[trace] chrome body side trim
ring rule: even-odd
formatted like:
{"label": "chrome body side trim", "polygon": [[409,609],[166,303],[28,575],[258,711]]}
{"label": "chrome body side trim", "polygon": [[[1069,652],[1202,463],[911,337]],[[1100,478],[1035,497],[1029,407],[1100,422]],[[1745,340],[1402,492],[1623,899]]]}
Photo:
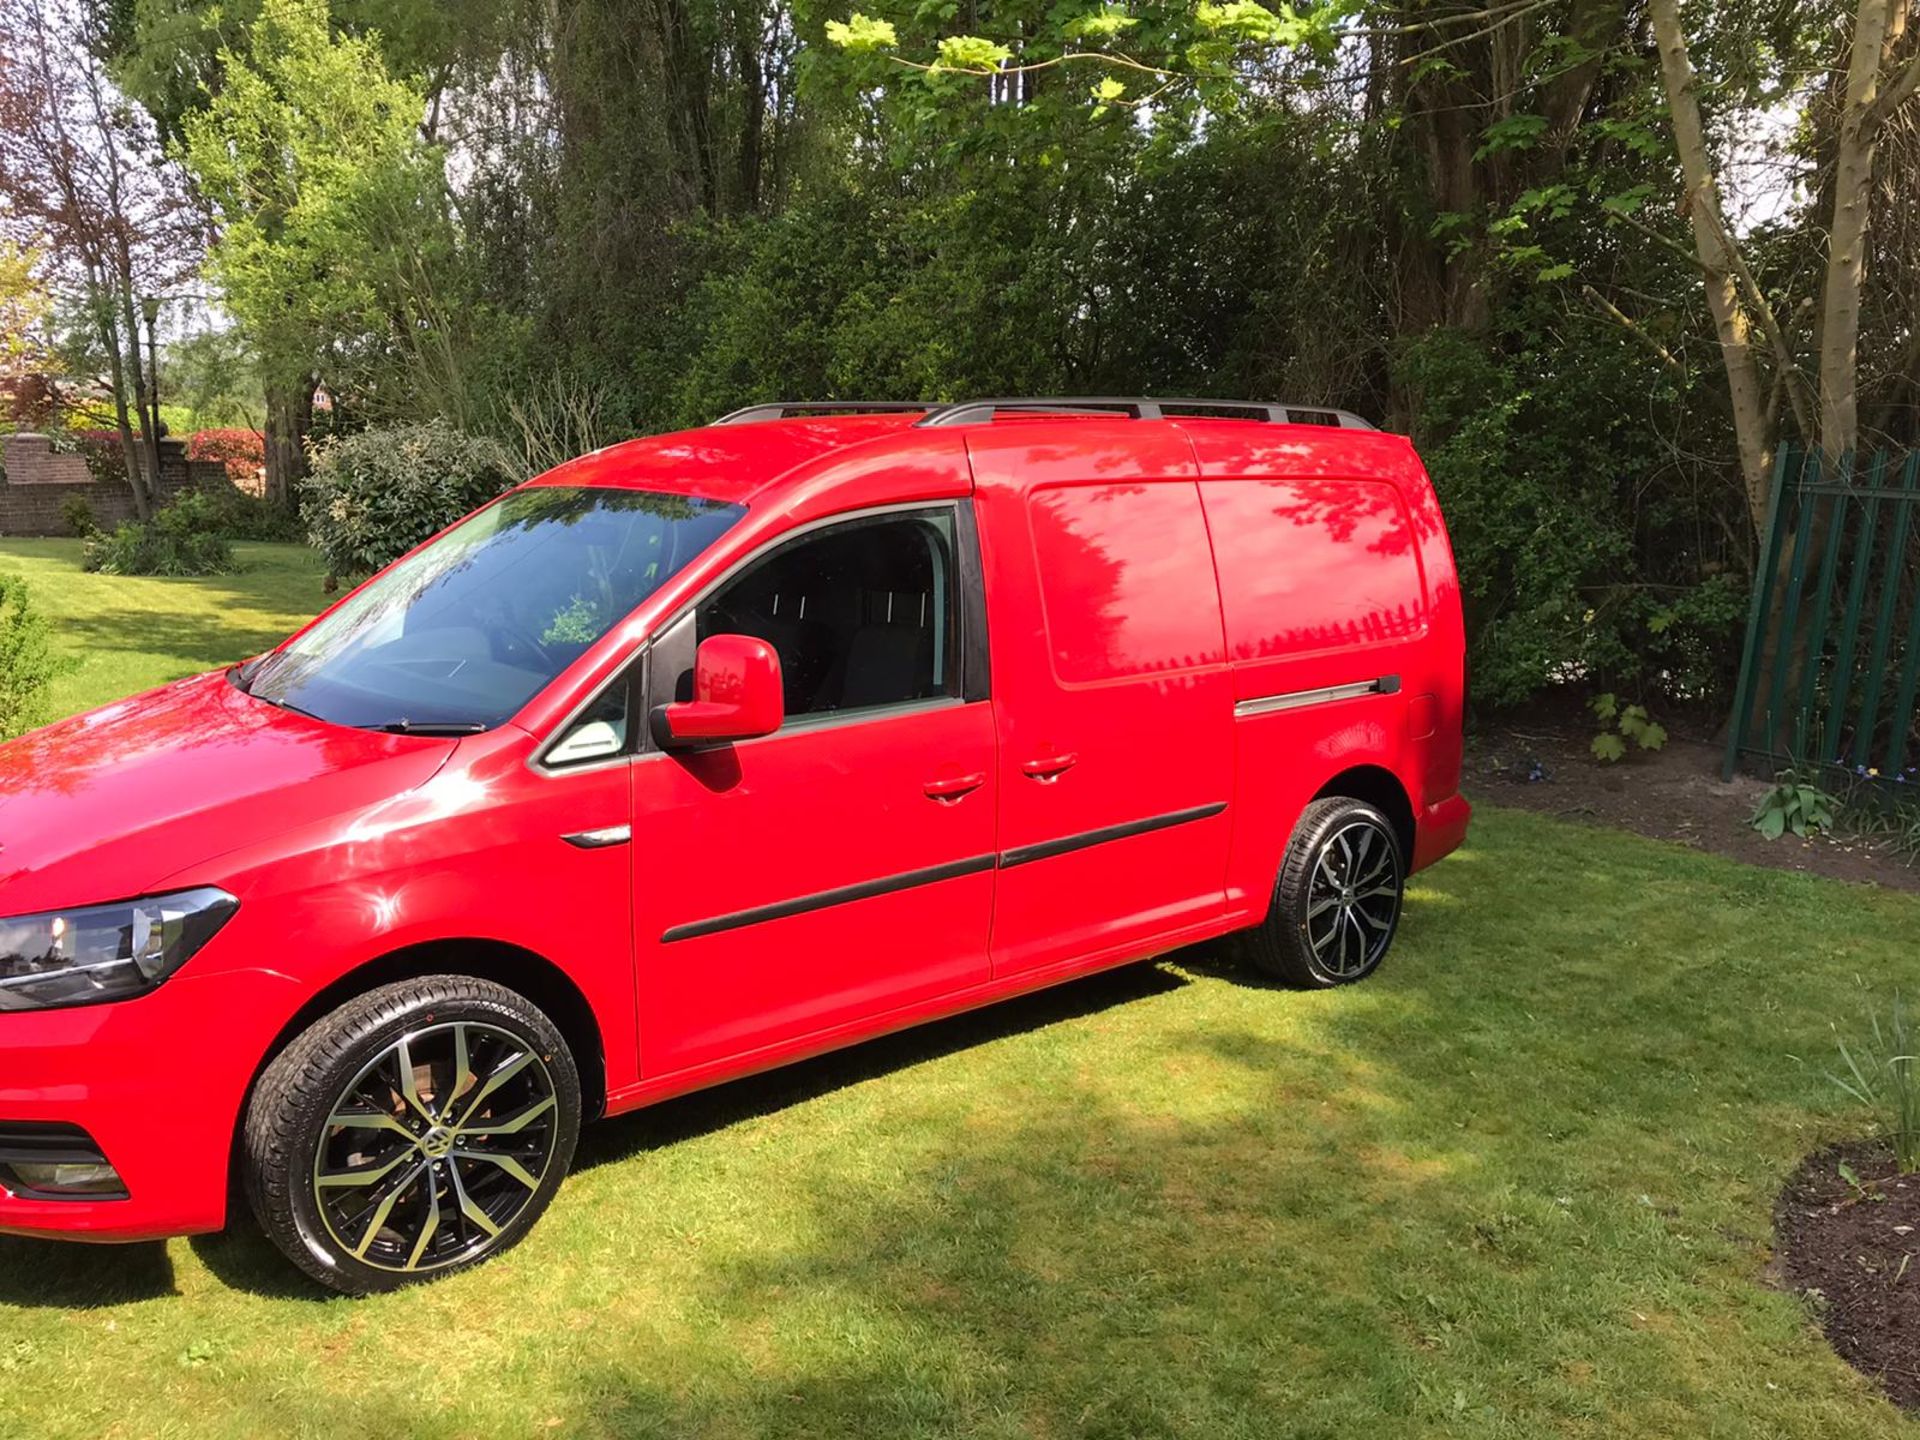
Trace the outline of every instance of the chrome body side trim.
{"label": "chrome body side trim", "polygon": [[1361,682],[1284,693],[1239,701],[1234,706],[1234,717],[1242,718],[1369,695],[1398,693],[1401,679],[1394,675]]}

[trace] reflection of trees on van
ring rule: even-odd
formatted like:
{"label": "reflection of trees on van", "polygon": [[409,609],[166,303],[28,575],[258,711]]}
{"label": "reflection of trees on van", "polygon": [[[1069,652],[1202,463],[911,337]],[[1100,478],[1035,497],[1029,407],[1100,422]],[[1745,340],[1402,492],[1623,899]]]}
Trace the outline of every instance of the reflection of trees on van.
{"label": "reflection of trees on van", "polygon": [[1424,630],[1425,613],[1411,522],[1394,487],[1380,482],[1310,479],[1204,481],[1201,486],[1217,563],[1229,645],[1233,657],[1242,660],[1373,645],[1412,637]]}
{"label": "reflection of trees on van", "polygon": [[1206,529],[1191,481],[1042,488],[1032,493],[1035,550],[1054,670],[1067,683],[1085,683],[1220,664],[1224,657],[1218,607],[1209,567],[1193,563],[1208,552]]}
{"label": "reflection of trees on van", "polygon": [[1327,532],[1327,539],[1339,544],[1360,543],[1372,553],[1395,554],[1410,550],[1413,536],[1399,495],[1391,485],[1380,482],[1340,481],[1264,481],[1255,483],[1273,501],[1269,513],[1300,527],[1319,526]]}

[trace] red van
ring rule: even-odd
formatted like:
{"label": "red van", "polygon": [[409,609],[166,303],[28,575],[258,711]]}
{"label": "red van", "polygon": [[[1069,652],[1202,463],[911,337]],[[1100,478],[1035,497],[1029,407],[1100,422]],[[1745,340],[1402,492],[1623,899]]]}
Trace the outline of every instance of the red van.
{"label": "red van", "polygon": [[585,456],[516,489],[398,561],[267,655],[75,717],[0,747],[0,1230],[125,1241],[221,1228],[236,1178],[269,1236],[321,1284],[358,1294],[450,1272],[507,1249],[537,1221],[567,1171],[581,1122],[1232,931],[1261,969],[1300,986],[1336,986],[1370,974],[1395,935],[1405,878],[1461,843],[1470,811],[1460,794],[1463,628],[1453,559],[1433,490],[1409,444],[1339,413],[1209,401],[999,400],[948,406],[773,405]]}

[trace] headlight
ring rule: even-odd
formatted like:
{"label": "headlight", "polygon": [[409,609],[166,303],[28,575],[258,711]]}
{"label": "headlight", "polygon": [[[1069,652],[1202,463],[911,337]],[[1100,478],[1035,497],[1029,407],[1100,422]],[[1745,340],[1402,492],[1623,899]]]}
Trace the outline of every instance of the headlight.
{"label": "headlight", "polygon": [[127,999],[148,992],[162,982],[210,939],[239,907],[236,899],[220,889],[208,887],[115,904],[0,919],[0,1012],[87,1005]]}

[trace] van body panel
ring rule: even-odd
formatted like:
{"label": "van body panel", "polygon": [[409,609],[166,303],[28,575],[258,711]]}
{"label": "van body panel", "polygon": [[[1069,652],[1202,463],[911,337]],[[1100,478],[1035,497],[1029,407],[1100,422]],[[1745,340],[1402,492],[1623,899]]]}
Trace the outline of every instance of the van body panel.
{"label": "van body panel", "polygon": [[1191,449],[1170,426],[1146,437],[1126,422],[1074,420],[980,429],[970,439],[986,583],[995,711],[1000,733],[1001,851],[992,946],[996,979],[1156,937],[1221,915],[1234,794],[1231,683]]}
{"label": "van body panel", "polygon": [[[484,946],[494,977],[574,1018],[570,1040],[613,1113],[1254,924],[1266,916],[1287,840],[1315,796],[1366,789],[1410,838],[1408,868],[1428,866],[1461,844],[1472,812],[1459,793],[1465,678],[1459,579],[1432,484],[1404,438],[1295,423],[1034,413],[920,429],[911,414],[791,418],[696,430],[608,447],[539,476],[530,486],[626,487],[742,507],[697,556],[665,555],[667,579],[577,654],[507,722],[466,736],[380,735],[274,709],[229,671],[17,740],[0,769],[0,805],[34,812],[8,843],[0,915],[214,886],[238,900],[232,920],[148,995],[77,1008],[0,1009],[0,1124],[83,1128],[121,1168],[127,1199],[74,1203],[0,1190],[0,1231],[130,1240],[218,1228],[226,1216],[235,1126],[263,1069],[292,1038],[382,977],[442,972]],[[838,651],[805,709],[763,737],[664,750],[645,721],[692,669],[703,606],[778,547],[873,518],[925,506],[946,524],[958,631],[931,626],[897,596],[944,592],[891,529],[858,584],[823,588],[853,619],[824,625]],[[152,783],[121,797],[124,824],[112,833],[60,787],[83,791],[104,737],[145,758]],[[850,675],[919,674],[922,631],[951,634],[965,680],[858,702]],[[612,746],[572,769],[545,760],[604,707]],[[160,825],[182,796],[211,795],[246,824]],[[321,788],[288,754],[349,776]]]}
{"label": "van body panel", "polygon": [[[639,1036],[643,1075],[659,1075],[749,1052],[986,982],[996,833],[994,716],[988,704],[954,702],[869,720],[829,724],[690,753],[642,755],[633,765],[634,813],[645,821],[633,847]],[[927,785],[958,774],[980,775],[982,784],[952,804],[929,799]]]}

